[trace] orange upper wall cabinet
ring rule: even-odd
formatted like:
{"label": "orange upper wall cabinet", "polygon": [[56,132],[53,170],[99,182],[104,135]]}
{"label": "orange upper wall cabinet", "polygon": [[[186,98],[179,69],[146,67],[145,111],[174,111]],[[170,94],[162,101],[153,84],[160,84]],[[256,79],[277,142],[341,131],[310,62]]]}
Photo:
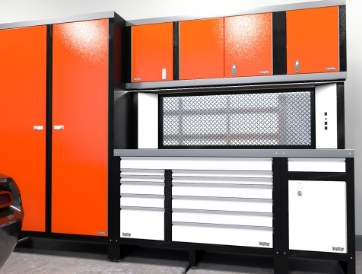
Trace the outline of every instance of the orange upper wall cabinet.
{"label": "orange upper wall cabinet", "polygon": [[[0,172],[14,178],[20,189],[25,214],[22,229],[26,231],[45,232],[45,206],[46,202],[45,195],[46,191],[45,184],[45,168],[46,162],[45,158],[46,106],[46,54],[47,40],[46,26],[4,30],[0,30],[0,97],[1,107],[0,130]],[[39,127],[34,129],[34,125]]]}
{"label": "orange upper wall cabinet", "polygon": [[108,19],[61,24],[53,25],[53,128],[52,141],[52,232],[59,233],[100,236],[107,236],[108,196],[107,165],[108,153],[108,33],[109,26]]}
{"label": "orange upper wall cabinet", "polygon": [[[323,8],[289,11],[287,13],[287,74],[304,73],[333,72],[339,71],[339,7],[328,7]],[[299,73],[297,67],[296,63],[299,63]]]}
{"label": "orange upper wall cabinet", "polygon": [[225,18],[225,77],[242,76],[246,76],[267,75],[272,74],[272,14],[267,12],[266,14],[246,15]]}
{"label": "orange upper wall cabinet", "polygon": [[190,79],[211,78],[220,78],[224,77],[224,18],[216,18],[218,19],[213,19],[189,21],[180,22],[180,28],[179,33],[180,37],[180,80]]}
{"label": "orange upper wall cabinet", "polygon": [[135,26],[132,27],[132,82],[140,82],[169,80],[173,80],[173,23],[163,23],[161,24],[155,24]]}

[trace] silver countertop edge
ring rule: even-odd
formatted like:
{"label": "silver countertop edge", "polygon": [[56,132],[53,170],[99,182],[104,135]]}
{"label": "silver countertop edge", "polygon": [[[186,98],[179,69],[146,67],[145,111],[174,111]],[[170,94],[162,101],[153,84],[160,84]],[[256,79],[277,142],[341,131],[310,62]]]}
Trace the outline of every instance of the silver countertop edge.
{"label": "silver countertop edge", "polygon": [[63,17],[49,18],[40,19],[36,20],[32,20],[20,22],[12,22],[0,24],[0,30],[5,29],[9,29],[25,27],[29,27],[43,25],[52,24],[63,23],[80,21],[95,20],[100,19],[111,18],[115,17],[115,12],[113,11],[106,11],[104,12],[90,13],[86,14],[72,15]]}
{"label": "silver countertop edge", "polygon": [[166,88],[207,86],[228,85],[258,84],[279,83],[284,83],[303,82],[310,81],[308,82],[321,81],[330,81],[347,80],[347,72],[328,72],[326,73],[300,74],[286,75],[255,76],[251,77],[218,78],[208,79],[184,80],[180,80],[157,82],[126,83],[126,90],[137,89],[149,89]]}
{"label": "silver countertop edge", "polygon": [[290,158],[354,158],[354,149],[342,149],[338,150],[334,149],[115,149],[113,155],[121,157],[237,157],[260,158],[280,157],[283,158],[287,157]]}
{"label": "silver countertop edge", "polygon": [[127,21],[127,26],[150,24],[169,22],[180,21],[193,20],[210,18],[235,16],[239,15],[254,14],[270,12],[276,12],[283,11],[304,9],[311,8],[319,8],[333,6],[339,6],[346,5],[346,0],[324,0],[326,1],[321,1],[305,2],[289,4],[277,5],[268,6],[227,12],[222,13],[218,12],[198,14],[186,16],[181,16],[163,17],[132,20]]}

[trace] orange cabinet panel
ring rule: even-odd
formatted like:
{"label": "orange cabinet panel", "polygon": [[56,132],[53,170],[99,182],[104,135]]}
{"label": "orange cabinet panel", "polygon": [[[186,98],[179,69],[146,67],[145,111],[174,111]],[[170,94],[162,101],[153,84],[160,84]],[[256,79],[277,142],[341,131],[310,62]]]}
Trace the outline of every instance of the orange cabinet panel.
{"label": "orange cabinet panel", "polygon": [[180,28],[179,32],[180,40],[180,80],[190,79],[211,78],[224,78],[224,18],[216,18],[218,19],[213,19],[189,21],[180,22]]}
{"label": "orange cabinet panel", "polygon": [[225,77],[242,76],[251,76],[272,74],[272,13],[265,13],[267,14],[245,15],[225,18]]}
{"label": "orange cabinet panel", "polygon": [[[0,131],[0,172],[14,178],[20,189],[22,197],[25,215],[22,229],[28,231],[45,232],[45,177],[46,119],[46,26],[40,26],[18,29],[0,30],[0,96],[1,108]],[[34,126],[43,126],[43,130],[34,130]]]}
{"label": "orange cabinet panel", "polygon": [[[108,115],[108,19],[60,24],[54,25],[53,32],[53,107],[52,174],[52,232],[58,233],[107,236],[107,204],[108,198],[107,189]],[[55,130],[54,126],[64,126],[57,128],[61,130]]]}
{"label": "orange cabinet panel", "polygon": [[[287,74],[304,73],[335,72],[339,71],[339,7],[328,7],[323,8],[289,11],[287,13]],[[297,60],[299,63],[299,71],[295,68]]]}
{"label": "orange cabinet panel", "polygon": [[155,24],[135,26],[132,27],[132,82],[140,82],[169,80],[173,80],[173,23],[164,23],[162,24]]}

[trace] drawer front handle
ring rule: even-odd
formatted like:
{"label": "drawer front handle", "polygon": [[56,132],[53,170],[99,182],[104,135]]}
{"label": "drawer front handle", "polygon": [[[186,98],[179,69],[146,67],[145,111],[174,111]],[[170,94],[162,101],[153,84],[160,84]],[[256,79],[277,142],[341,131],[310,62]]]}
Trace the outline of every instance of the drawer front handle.
{"label": "drawer front handle", "polygon": [[54,130],[64,130],[64,125],[55,125],[54,128]]}
{"label": "drawer front handle", "polygon": [[44,129],[44,127],[40,125],[36,126],[33,126],[33,130],[38,131],[40,131]]}

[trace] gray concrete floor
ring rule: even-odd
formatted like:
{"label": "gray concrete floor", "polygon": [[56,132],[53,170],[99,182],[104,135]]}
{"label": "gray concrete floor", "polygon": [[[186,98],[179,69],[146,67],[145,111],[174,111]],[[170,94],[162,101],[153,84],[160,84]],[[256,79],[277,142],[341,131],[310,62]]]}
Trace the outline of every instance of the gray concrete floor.
{"label": "gray concrete floor", "polygon": [[[180,250],[170,250],[141,247],[135,250],[127,256],[120,262],[111,262],[107,260],[107,247],[103,245],[50,240],[34,239],[34,240],[22,243],[18,245],[13,253],[0,271],[0,274],[30,274],[35,273],[39,274],[94,273],[154,274],[182,274],[187,272],[189,274],[263,274],[272,274],[273,261],[272,258],[255,256],[217,253],[207,253],[202,259],[197,268],[188,270],[188,252]],[[343,273],[337,262],[331,261],[303,260],[301,259],[290,259],[290,273],[297,274],[338,274]],[[362,274],[362,252],[357,252],[357,274]]]}

